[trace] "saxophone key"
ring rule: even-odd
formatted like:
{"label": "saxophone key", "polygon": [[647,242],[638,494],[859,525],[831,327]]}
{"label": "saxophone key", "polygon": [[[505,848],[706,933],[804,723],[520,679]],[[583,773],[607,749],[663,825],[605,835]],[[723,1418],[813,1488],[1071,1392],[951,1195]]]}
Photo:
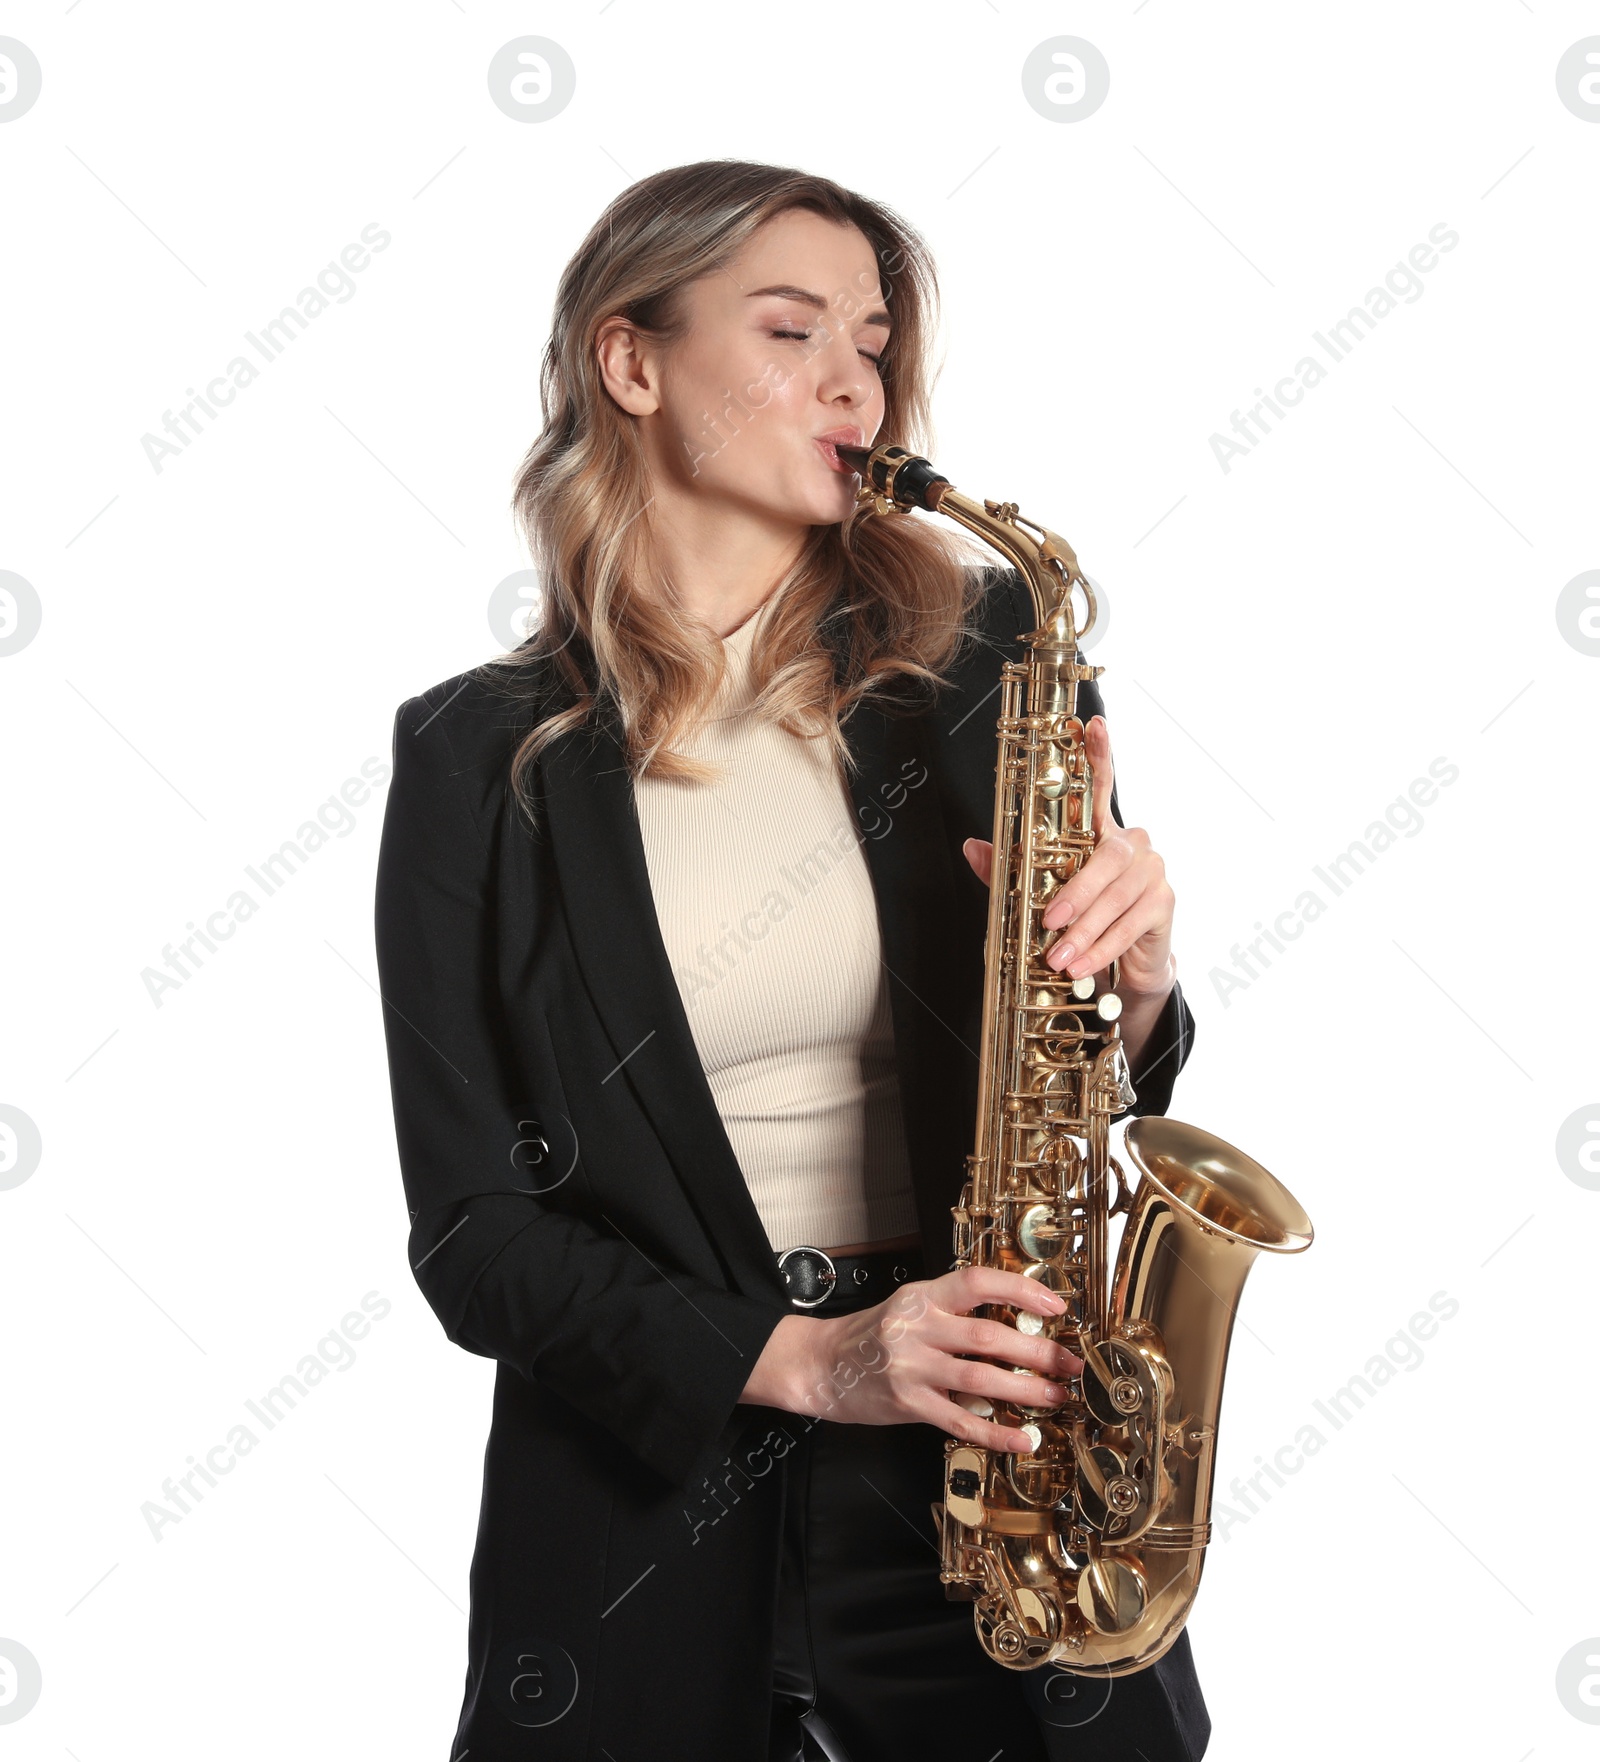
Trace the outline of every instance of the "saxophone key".
{"label": "saxophone key", "polygon": [[1116,1556],[1101,1555],[1090,1560],[1077,1577],[1077,1605],[1085,1620],[1098,1632],[1112,1634],[1128,1632],[1139,1620],[1149,1602],[1144,1577],[1131,1562]]}

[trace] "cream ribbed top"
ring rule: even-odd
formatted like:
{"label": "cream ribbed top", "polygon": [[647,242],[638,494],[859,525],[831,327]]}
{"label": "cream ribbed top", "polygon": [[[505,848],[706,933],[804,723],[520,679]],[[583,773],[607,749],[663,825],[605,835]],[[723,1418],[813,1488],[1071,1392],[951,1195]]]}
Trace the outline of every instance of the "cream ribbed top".
{"label": "cream ribbed top", "polygon": [[823,740],[803,740],[751,714],[750,650],[772,604],[771,598],[723,642],[728,668],[719,697],[681,750],[724,767],[722,779],[705,785],[636,778],[634,792],[658,920],[696,1045],[724,1125],[774,1250],[807,1244],[826,1248],[911,1234],[917,1226],[896,1076],[887,974],[881,962],[875,898],[846,781]]}

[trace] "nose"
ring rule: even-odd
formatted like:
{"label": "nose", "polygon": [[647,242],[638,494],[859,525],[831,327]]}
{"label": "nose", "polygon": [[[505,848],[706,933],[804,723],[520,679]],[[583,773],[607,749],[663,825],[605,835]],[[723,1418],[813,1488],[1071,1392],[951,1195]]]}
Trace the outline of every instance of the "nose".
{"label": "nose", "polygon": [[862,358],[848,329],[841,326],[835,328],[820,358],[818,394],[821,400],[830,404],[842,401],[854,409],[861,409],[879,390],[878,374],[873,366]]}

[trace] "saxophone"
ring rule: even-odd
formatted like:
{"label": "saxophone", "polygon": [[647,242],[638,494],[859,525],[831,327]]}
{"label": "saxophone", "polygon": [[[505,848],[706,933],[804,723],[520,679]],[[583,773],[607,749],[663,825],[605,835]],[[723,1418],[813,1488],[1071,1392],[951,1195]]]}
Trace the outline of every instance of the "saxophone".
{"label": "saxophone", "polygon": [[[1132,1119],[1123,1143],[1140,1176],[1134,1191],[1111,1149],[1111,1122],[1136,1101],[1118,1025],[1117,963],[1103,988],[1090,975],[1072,981],[1042,960],[1055,935],[1039,922],[1049,901],[1093,852],[1092,777],[1076,702],[1078,684],[1101,675],[1078,652],[1097,615],[1096,597],[1068,543],[1003,503],[964,496],[927,461],[896,446],[838,447],[838,456],[863,476],[857,506],[881,516],[921,509],[946,515],[987,542],[1020,572],[1031,588],[1038,627],[1024,636],[1032,657],[1002,670],[976,1141],[953,1220],[954,1266],[987,1265],[1041,1280],[1068,1304],[1055,1320],[1000,1304],[980,1310],[1027,1333],[1048,1332],[1084,1360],[1064,1404],[1044,1408],[958,1396],[977,1412],[1027,1433],[1032,1452],[1006,1455],[947,1436],[944,1502],[934,1505],[947,1598],[973,1601],[977,1637],[990,1658],[1017,1671],[1053,1664],[1068,1672],[1115,1678],[1152,1665],[1177,1641],[1196,1594],[1208,1540],[1218,1415],[1235,1312],[1247,1272],[1259,1252],[1300,1252],[1313,1240],[1307,1214],[1271,1173],[1218,1137],[1164,1116]],[[1125,1212],[1114,1268],[1108,1271],[1110,1219]],[[1075,624],[1074,589],[1084,597],[1086,623]]]}

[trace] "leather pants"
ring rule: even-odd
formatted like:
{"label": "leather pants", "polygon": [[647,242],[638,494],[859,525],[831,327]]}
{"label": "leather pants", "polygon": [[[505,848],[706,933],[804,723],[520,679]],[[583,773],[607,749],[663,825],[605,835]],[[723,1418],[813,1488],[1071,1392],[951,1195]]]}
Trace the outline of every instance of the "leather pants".
{"label": "leather pants", "polygon": [[942,1498],[943,1432],[926,1424],[864,1425],[795,1418],[788,1428],[801,1437],[783,1460],[784,1521],[772,1703],[770,1762],[1090,1762],[1199,1762],[1211,1726],[1184,1633],[1159,1663],[1126,1677],[1099,1680],[1056,1670],[1010,1671],[987,1657],[974,1634],[971,1603],[946,1599],[931,1505]]}

